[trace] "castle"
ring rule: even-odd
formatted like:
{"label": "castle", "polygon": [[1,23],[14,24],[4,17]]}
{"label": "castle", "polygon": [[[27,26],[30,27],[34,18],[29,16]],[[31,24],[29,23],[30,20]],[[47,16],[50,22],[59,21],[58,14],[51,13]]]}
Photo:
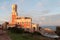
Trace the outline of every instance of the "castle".
{"label": "castle", "polygon": [[33,23],[32,22],[32,18],[30,17],[22,17],[18,16],[17,10],[17,6],[18,5],[14,4],[12,6],[12,16],[10,24],[14,25],[17,24],[21,26],[19,27],[25,28],[32,29],[33,27],[38,28],[36,26],[38,25]]}

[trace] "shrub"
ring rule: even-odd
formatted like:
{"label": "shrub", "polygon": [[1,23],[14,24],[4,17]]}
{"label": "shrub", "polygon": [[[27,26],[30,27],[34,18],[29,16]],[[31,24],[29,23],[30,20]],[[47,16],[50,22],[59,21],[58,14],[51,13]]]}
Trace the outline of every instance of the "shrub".
{"label": "shrub", "polygon": [[35,31],[34,30],[33,35],[41,35],[39,32]]}
{"label": "shrub", "polygon": [[24,31],[24,29],[15,27],[10,28],[12,27],[10,27],[7,29],[14,33],[23,33]]}

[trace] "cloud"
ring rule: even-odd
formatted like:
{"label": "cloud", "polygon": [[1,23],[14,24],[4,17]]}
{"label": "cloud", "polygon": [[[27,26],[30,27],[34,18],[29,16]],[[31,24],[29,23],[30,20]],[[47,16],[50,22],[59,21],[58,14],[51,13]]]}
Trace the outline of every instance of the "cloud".
{"label": "cloud", "polygon": [[4,9],[2,10],[6,9],[6,5],[4,5],[6,4],[2,5],[1,4],[0,9]]}
{"label": "cloud", "polygon": [[42,0],[38,2],[37,1],[36,6],[38,8],[44,8],[44,6],[49,4],[49,0]]}
{"label": "cloud", "polygon": [[[59,19],[60,15],[59,13],[58,15],[56,15],[46,16],[42,17],[44,16],[40,17],[40,19],[39,21],[43,22],[42,23],[42,25],[56,25],[54,26],[58,25],[56,26],[60,25],[60,17]],[[42,20],[43,18],[43,21],[40,21]]]}
{"label": "cloud", "polygon": [[44,23],[40,22],[38,23],[41,25]]}
{"label": "cloud", "polygon": [[21,0],[21,2],[24,2],[24,0]]}
{"label": "cloud", "polygon": [[42,2],[38,2],[36,5],[37,8],[42,8],[43,7],[43,3]]}
{"label": "cloud", "polygon": [[1,6],[0,9],[5,10],[6,8],[6,6]]}
{"label": "cloud", "polygon": [[40,13],[42,13],[47,14],[45,13],[50,13],[50,11],[49,10],[45,10]]}
{"label": "cloud", "polygon": [[[33,22],[35,23],[43,24],[47,24],[45,20],[46,20],[44,16],[42,17],[40,16],[45,15],[49,13],[49,10],[40,11],[38,10],[32,10],[27,13],[24,14],[31,17],[32,17]],[[40,17],[41,17],[41,18],[40,19]],[[42,23],[40,23],[40,22],[41,22]]]}
{"label": "cloud", "polygon": [[28,12],[29,14],[33,16],[33,15],[38,16],[40,16],[45,15],[50,13],[50,11],[48,10],[41,10],[43,11],[36,10],[32,10]]}
{"label": "cloud", "polygon": [[39,19],[44,21],[46,18],[44,17],[42,17]]}
{"label": "cloud", "polygon": [[50,1],[48,0],[41,0],[41,2],[45,2],[46,3]]}
{"label": "cloud", "polygon": [[6,7],[2,6],[1,5],[0,9],[4,9]]}
{"label": "cloud", "polygon": [[0,7],[0,9],[4,10],[8,10],[6,9],[10,6],[6,6],[10,3],[7,2],[6,2],[2,3],[2,5]]}
{"label": "cloud", "polygon": [[22,4],[23,4],[25,0],[20,0]]}

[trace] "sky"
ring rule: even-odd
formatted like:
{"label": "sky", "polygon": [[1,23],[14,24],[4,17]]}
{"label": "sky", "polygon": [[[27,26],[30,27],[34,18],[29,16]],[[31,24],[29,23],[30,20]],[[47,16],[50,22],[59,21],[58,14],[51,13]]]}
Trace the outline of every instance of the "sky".
{"label": "sky", "polygon": [[20,16],[24,16],[31,17],[33,21],[31,22],[35,23],[39,23],[41,25],[59,25],[60,23],[60,17],[59,19],[60,15],[60,0],[0,0],[0,23],[4,22],[5,21],[10,21],[11,20],[11,16],[12,12],[11,14],[12,10],[12,7],[11,9],[12,4],[17,4],[18,8],[16,9],[19,11],[17,11],[19,15]]}

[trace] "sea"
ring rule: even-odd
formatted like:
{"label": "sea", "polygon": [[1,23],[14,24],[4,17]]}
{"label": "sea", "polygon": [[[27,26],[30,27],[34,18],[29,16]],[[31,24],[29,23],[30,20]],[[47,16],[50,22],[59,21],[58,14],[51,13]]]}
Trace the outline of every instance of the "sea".
{"label": "sea", "polygon": [[56,26],[40,26],[43,28],[50,28],[52,30],[56,31]]}

